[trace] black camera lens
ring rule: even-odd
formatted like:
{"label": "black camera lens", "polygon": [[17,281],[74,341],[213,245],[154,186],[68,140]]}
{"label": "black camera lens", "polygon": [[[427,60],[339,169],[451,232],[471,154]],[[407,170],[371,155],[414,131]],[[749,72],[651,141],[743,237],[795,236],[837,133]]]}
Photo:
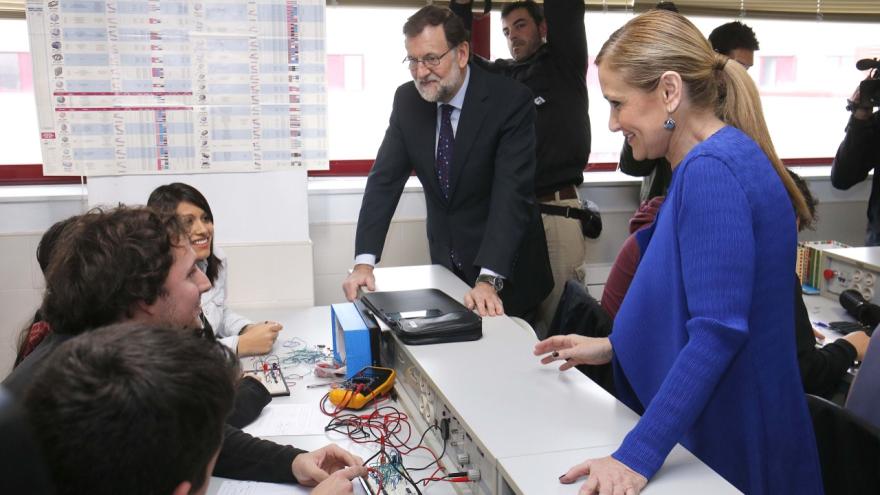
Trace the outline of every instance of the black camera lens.
{"label": "black camera lens", "polygon": [[862,295],[856,290],[849,289],[842,292],[839,297],[839,301],[842,307],[851,315],[856,316],[858,308],[866,304],[866,301]]}
{"label": "black camera lens", "polygon": [[870,70],[869,78],[861,82],[859,91],[861,103],[863,107],[872,106],[880,106],[880,62],[876,58],[870,59],[860,59],[856,64],[857,70]]}

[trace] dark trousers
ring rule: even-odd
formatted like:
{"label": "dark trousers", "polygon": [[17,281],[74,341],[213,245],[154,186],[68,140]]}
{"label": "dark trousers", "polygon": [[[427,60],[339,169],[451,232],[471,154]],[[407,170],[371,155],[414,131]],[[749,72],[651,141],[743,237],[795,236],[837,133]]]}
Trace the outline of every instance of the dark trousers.
{"label": "dark trousers", "polygon": [[[548,331],[548,337],[555,335],[576,334],[591,337],[608,337],[612,331],[613,320],[595,299],[586,290],[583,284],[576,280],[569,280],[565,286],[555,315]],[[615,395],[613,369],[610,363],[605,365],[582,365],[577,368],[611,394]]]}

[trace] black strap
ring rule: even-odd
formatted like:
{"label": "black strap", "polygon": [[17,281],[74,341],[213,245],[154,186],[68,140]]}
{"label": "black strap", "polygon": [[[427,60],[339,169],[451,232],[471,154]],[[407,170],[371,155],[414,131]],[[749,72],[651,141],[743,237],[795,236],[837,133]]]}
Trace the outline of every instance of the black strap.
{"label": "black strap", "polygon": [[576,219],[580,220],[586,218],[590,218],[594,215],[592,212],[575,207],[560,206],[541,203],[539,205],[541,213],[556,216],[562,216],[568,218]]}

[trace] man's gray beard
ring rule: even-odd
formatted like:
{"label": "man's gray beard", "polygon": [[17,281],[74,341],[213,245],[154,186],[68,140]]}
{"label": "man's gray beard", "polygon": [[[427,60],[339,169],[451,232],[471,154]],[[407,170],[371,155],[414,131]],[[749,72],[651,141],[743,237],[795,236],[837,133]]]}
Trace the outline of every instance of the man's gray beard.
{"label": "man's gray beard", "polygon": [[435,94],[427,94],[419,83],[416,83],[416,87],[421,97],[425,100],[432,103],[441,102],[448,102],[454,95],[452,92],[452,88],[444,85],[441,81]]}
{"label": "man's gray beard", "polygon": [[415,81],[416,88],[420,95],[425,101],[434,103],[437,101],[440,91],[442,91],[442,87],[435,93],[431,95],[427,94],[423,89],[419,81]]}
{"label": "man's gray beard", "polygon": [[424,92],[419,82],[415,81],[417,90],[423,99],[429,102],[435,103],[440,102],[447,103],[454,97],[453,88],[460,83],[463,72],[458,66],[454,66],[453,72],[450,73],[451,80],[448,85],[441,79],[438,83],[438,89],[436,93],[432,98]]}

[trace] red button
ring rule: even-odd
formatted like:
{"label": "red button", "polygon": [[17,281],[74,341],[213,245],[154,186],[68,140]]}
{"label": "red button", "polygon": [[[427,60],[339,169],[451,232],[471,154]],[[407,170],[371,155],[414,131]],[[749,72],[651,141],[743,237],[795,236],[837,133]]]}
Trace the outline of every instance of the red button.
{"label": "red button", "polygon": [[825,269],[823,273],[825,280],[830,280],[835,277],[837,272],[833,270],[829,269]]}

